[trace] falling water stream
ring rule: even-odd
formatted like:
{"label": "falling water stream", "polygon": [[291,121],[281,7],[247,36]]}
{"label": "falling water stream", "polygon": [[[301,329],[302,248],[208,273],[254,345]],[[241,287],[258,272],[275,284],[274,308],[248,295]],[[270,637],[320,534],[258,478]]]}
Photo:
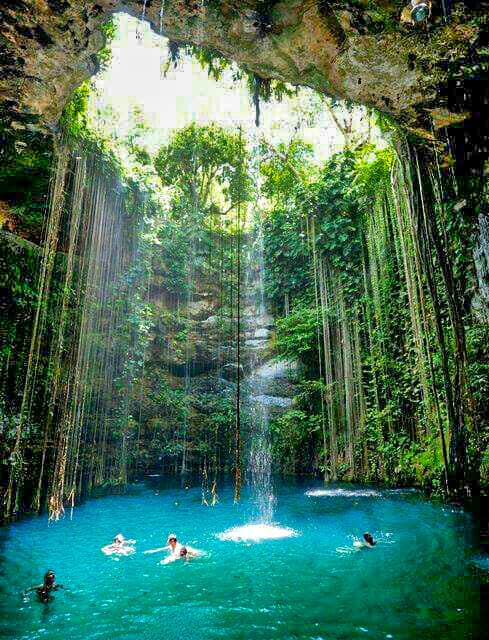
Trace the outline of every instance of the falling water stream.
{"label": "falling water stream", "polygon": [[245,336],[244,347],[247,357],[247,368],[249,372],[243,384],[244,392],[243,404],[247,418],[247,426],[248,459],[246,476],[252,505],[251,518],[244,524],[233,527],[221,533],[219,539],[246,543],[294,537],[299,534],[292,528],[278,524],[275,515],[277,503],[273,482],[270,425],[270,413],[271,401],[286,400],[268,396],[270,382],[278,375],[282,373],[281,367],[264,364],[268,349],[273,319],[267,312],[264,285],[265,278],[263,232],[260,219],[255,224],[248,246],[246,258],[245,278],[246,294],[245,298],[244,329]]}
{"label": "falling water stream", "polygon": [[246,403],[249,415],[250,429],[249,437],[250,445],[248,468],[248,475],[256,508],[256,518],[259,523],[272,524],[275,500],[273,491],[271,461],[271,450],[269,420],[269,406],[265,400],[267,379],[260,375],[260,367],[268,342],[272,320],[266,311],[264,288],[264,259],[262,226],[258,223],[254,241],[251,245],[247,261],[248,299],[246,325],[246,339],[245,344],[250,354],[249,362],[250,372],[246,387],[247,391]]}

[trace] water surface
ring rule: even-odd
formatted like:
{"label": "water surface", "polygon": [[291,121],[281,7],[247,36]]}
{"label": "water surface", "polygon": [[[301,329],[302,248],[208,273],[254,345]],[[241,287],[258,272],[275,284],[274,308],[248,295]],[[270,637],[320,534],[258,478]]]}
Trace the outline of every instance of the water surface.
{"label": "water surface", "polygon": [[[231,488],[224,491],[216,507],[201,506],[200,489],[185,490],[165,487],[152,479],[149,484],[135,485],[125,496],[109,496],[89,501],[75,510],[73,517],[48,525],[45,517],[28,518],[1,531],[0,636],[11,638],[161,640],[254,639],[258,640],[387,638],[404,639],[457,639],[478,637],[479,586],[470,562],[475,555],[471,517],[458,510],[425,501],[414,493],[360,488],[284,485],[278,490],[275,523],[297,535],[259,541],[232,539],[222,533],[250,522],[254,509],[246,497],[240,506],[233,505]],[[146,549],[164,545],[168,533],[174,530],[182,541],[206,551],[206,556],[186,563],[181,561],[165,566],[158,564],[161,556],[141,554]],[[56,593],[53,603],[40,605],[33,596],[25,603],[18,593],[28,585],[39,583],[45,569],[55,569],[58,580],[70,588]],[[119,532],[137,540],[137,554],[119,559],[104,556],[99,549]],[[352,542],[367,529],[380,541],[373,550],[354,551]]]}

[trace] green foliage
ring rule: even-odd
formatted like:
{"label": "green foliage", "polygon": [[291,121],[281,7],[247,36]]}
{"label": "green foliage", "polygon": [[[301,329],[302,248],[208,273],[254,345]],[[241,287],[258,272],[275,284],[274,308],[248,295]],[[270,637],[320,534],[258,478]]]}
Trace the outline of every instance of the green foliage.
{"label": "green foliage", "polygon": [[309,471],[314,468],[316,460],[312,459],[314,452],[311,448],[311,444],[320,429],[320,416],[300,409],[291,409],[272,421],[270,426],[272,445],[272,455],[275,465],[280,473],[295,475]]}
{"label": "green foliage", "polygon": [[19,133],[9,128],[4,128],[0,121],[0,229],[5,228],[16,234],[34,241],[39,242],[45,213],[52,159],[52,140],[38,134]]}
{"label": "green foliage", "polygon": [[112,58],[112,43],[116,35],[117,28],[113,15],[102,25],[101,30],[105,39],[104,47],[98,52],[97,56],[101,69],[105,69],[109,64]]}
{"label": "green foliage", "polygon": [[268,198],[274,205],[287,203],[290,199],[294,199],[296,193],[304,183],[310,182],[316,172],[312,162],[313,146],[297,139],[288,144],[280,143],[275,147],[263,140],[260,146],[261,163],[260,170],[263,181],[261,189],[264,196]]}
{"label": "green foliage", "polygon": [[382,188],[386,188],[390,181],[391,171],[394,160],[394,154],[392,148],[379,149],[369,143],[359,148],[354,155],[355,167],[355,175],[354,184],[358,200],[361,207],[366,207],[373,201]]}
{"label": "green foliage", "polygon": [[310,270],[308,266],[309,251],[303,225],[302,215],[294,208],[276,208],[268,215],[264,223],[265,264],[266,262],[265,281],[266,293],[275,310],[283,310],[285,295],[292,301],[301,295],[310,284],[311,280]]}
{"label": "green foliage", "polygon": [[275,348],[278,354],[293,361],[299,360],[303,362],[310,370],[315,368],[317,364],[317,344],[319,324],[319,320],[317,310],[312,306],[296,306],[287,317],[278,320],[276,327],[276,333]]}
{"label": "green foliage", "polygon": [[[233,81],[236,82],[245,81],[251,97],[255,95],[258,88],[258,98],[265,102],[269,101],[272,97],[279,101],[285,96],[290,96],[297,93],[297,88],[293,87],[282,81],[270,78],[261,80],[257,86],[257,77],[255,73],[244,67],[238,67],[221,53],[215,49],[193,45],[180,45],[179,43],[178,48],[183,49],[187,53],[193,55],[198,61],[203,69],[207,71],[209,75],[216,80],[220,79],[224,71],[231,70]],[[176,59],[170,49],[170,62],[178,63],[178,55]]]}
{"label": "green foliage", "polygon": [[75,138],[85,136],[87,132],[87,109],[91,88],[90,81],[86,81],[73,92],[71,99],[64,108],[63,113],[61,117],[60,122],[66,132]]}
{"label": "green foliage", "polygon": [[[443,492],[444,467],[440,437],[440,423],[448,435],[446,410],[443,404],[443,379],[437,337],[430,323],[429,293],[423,288],[421,302],[416,302],[416,286],[426,286],[415,270],[418,259],[409,227],[400,227],[404,214],[395,198],[404,197],[393,192],[392,174],[401,181],[392,148],[376,149],[371,144],[337,154],[318,172],[310,169],[299,143],[296,147],[271,149],[262,168],[264,188],[271,207],[265,222],[267,292],[279,317],[276,323],[275,351],[278,356],[303,362],[303,389],[290,416],[274,422],[274,439],[287,468],[295,465],[302,456],[294,447],[306,425],[304,415],[316,421],[317,430],[310,429],[303,448],[313,440],[317,467],[322,467],[321,455],[326,457],[326,472],[331,473],[329,449],[322,453],[323,437],[330,444],[332,419],[337,451],[335,475],[351,478],[352,463],[346,458],[349,434],[345,425],[346,400],[353,384],[342,369],[348,362],[344,349],[353,349],[350,336],[358,330],[359,374],[362,378],[362,421],[347,428],[353,431],[353,467],[359,479],[420,485],[430,491]],[[435,189],[432,213],[444,235],[445,249],[460,291],[470,292],[472,253],[470,221],[456,213],[462,204],[447,200],[442,204]],[[466,328],[475,421],[484,425],[488,410],[487,331],[479,324]],[[449,330],[445,323],[446,305],[441,273],[434,275],[442,306],[442,328],[450,349],[454,348]],[[324,349],[330,349],[333,381],[330,389],[319,374],[325,375]],[[320,286],[329,289],[326,308],[317,303]],[[470,444],[469,456],[477,464],[477,450]],[[431,364],[425,354],[423,340],[429,345]],[[313,257],[323,270],[319,275],[313,267]],[[483,452],[488,448],[485,435],[480,443]],[[358,398],[350,396],[349,402],[354,404]],[[323,333],[323,322],[330,328]],[[436,403],[441,407],[437,418]]]}
{"label": "green foliage", "polygon": [[[155,167],[164,185],[178,189],[201,215],[208,213],[211,203],[218,207],[223,204],[225,210],[220,213],[225,214],[251,197],[251,185],[247,169],[248,158],[244,138],[241,134],[228,131],[216,125],[199,126],[192,124],[175,132],[169,143],[161,148],[155,160]],[[222,200],[216,199],[217,188]]]}

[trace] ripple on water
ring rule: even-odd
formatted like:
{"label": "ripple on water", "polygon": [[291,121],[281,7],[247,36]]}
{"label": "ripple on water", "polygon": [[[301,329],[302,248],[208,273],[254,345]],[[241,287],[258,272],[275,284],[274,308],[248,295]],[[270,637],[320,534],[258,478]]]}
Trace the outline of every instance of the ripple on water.
{"label": "ripple on water", "polygon": [[367,489],[364,490],[335,488],[329,489],[318,489],[306,491],[305,495],[309,497],[376,497],[380,497],[381,493],[378,491]]}
{"label": "ripple on water", "polygon": [[293,537],[299,535],[298,532],[290,528],[273,525],[256,523],[244,525],[231,528],[216,535],[220,540],[238,542],[258,542],[265,540],[279,539]]}

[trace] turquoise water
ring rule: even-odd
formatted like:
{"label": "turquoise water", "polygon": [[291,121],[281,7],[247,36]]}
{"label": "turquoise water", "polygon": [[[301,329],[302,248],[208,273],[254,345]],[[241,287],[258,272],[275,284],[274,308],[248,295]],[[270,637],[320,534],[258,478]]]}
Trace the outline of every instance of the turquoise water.
{"label": "turquoise water", "polygon": [[[29,518],[5,528],[0,534],[1,565],[0,636],[14,638],[152,640],[257,639],[353,639],[357,638],[432,639],[476,638],[479,615],[479,584],[469,562],[474,555],[472,523],[467,513],[422,500],[415,493],[329,486],[323,495],[305,495],[313,486],[283,485],[278,491],[276,523],[294,529],[297,536],[251,543],[221,540],[217,534],[250,521],[253,506],[245,499],[240,506],[233,505],[230,487],[220,496],[221,502],[214,508],[201,505],[200,489],[181,490],[151,483],[132,486],[127,495],[96,498],[75,509],[73,517],[48,526],[46,517]],[[164,545],[169,532],[174,530],[182,541],[207,552],[203,558],[161,566],[159,556],[141,554],[146,549]],[[46,569],[55,569],[58,581],[70,588],[56,593],[54,602],[42,606],[33,595],[26,603],[19,594],[26,586],[39,583]],[[104,556],[99,549],[119,532],[137,540],[137,554],[119,559]],[[353,541],[367,529],[380,541],[373,550],[353,551]]]}

